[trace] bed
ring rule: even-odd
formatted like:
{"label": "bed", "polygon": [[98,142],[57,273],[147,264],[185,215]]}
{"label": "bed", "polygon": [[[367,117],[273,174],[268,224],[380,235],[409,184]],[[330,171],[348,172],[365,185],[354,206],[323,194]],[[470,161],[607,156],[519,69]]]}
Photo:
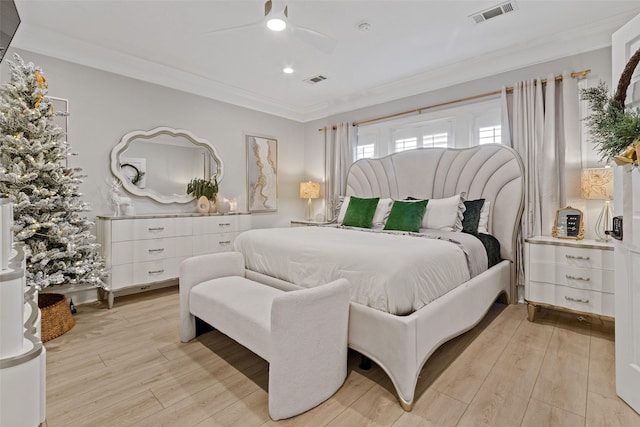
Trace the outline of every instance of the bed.
{"label": "bed", "polygon": [[[363,159],[354,163],[348,173],[345,195],[361,198],[420,199],[443,199],[462,194],[466,200],[484,199],[490,208],[488,230],[499,244],[499,261],[489,268],[473,271],[464,245],[455,240],[463,240],[462,234],[421,229],[418,233],[386,232],[379,233],[356,231],[346,227],[309,227],[255,230],[241,234],[234,243],[234,248],[245,256],[247,278],[286,290],[312,286],[315,282],[324,283],[331,276],[346,277],[355,283],[363,280],[361,271],[371,271],[370,277],[385,276],[391,265],[415,263],[410,254],[422,249],[423,241],[436,242],[436,248],[417,257],[418,261],[443,253],[443,258],[435,258],[435,268],[447,261],[456,262],[440,271],[404,274],[404,264],[389,278],[381,278],[380,289],[370,296],[356,285],[352,294],[349,322],[349,347],[377,363],[389,376],[396,390],[401,406],[408,411],[412,409],[419,373],[431,354],[444,342],[470,329],[480,321],[498,297],[515,298],[516,238],[523,207],[524,182],[522,161],[514,150],[500,145],[486,145],[465,149],[426,148],[398,153],[379,159]],[[436,274],[452,283],[432,295],[423,295],[419,298],[392,295],[380,302],[379,294],[386,294],[400,282],[430,281],[429,274]],[[465,262],[471,267],[458,275],[455,266]],[[411,247],[407,252],[392,256],[402,246]],[[344,246],[362,239],[362,246]],[[367,253],[359,259],[347,255]],[[423,239],[420,234],[435,234]]]}

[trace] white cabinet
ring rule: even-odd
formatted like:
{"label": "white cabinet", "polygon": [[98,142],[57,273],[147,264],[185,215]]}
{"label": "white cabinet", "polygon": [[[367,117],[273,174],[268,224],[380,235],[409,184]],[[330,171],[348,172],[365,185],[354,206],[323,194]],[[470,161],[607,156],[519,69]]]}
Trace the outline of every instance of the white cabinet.
{"label": "white cabinet", "polygon": [[572,311],[577,313],[592,314],[609,317],[614,317],[614,261],[613,244],[589,240],[565,240],[542,236],[527,239],[525,249],[526,262],[525,267],[525,298],[529,306],[529,320],[533,320],[536,307],[547,307]]}
{"label": "white cabinet", "polygon": [[233,215],[208,215],[204,216],[184,215],[137,217],[97,217],[97,235],[109,274],[107,278],[109,308],[113,305],[114,292],[126,289],[131,291],[148,289],[150,284],[178,279],[180,262],[193,255],[232,250],[233,240],[240,231],[248,230],[251,225],[251,216],[247,214],[235,214]]}

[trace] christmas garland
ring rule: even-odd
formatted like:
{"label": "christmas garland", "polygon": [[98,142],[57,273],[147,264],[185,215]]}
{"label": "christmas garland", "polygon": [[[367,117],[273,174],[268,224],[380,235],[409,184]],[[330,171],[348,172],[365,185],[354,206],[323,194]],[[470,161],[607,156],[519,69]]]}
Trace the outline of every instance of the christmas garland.
{"label": "christmas garland", "polygon": [[636,167],[640,166],[638,155],[640,151],[640,108],[625,110],[625,102],[627,90],[636,67],[640,61],[640,49],[637,50],[626,65],[620,78],[616,92],[613,97],[609,97],[607,85],[601,82],[597,87],[581,90],[582,99],[589,102],[592,112],[586,119],[588,129],[599,153],[604,160],[612,159],[619,165],[632,164]]}

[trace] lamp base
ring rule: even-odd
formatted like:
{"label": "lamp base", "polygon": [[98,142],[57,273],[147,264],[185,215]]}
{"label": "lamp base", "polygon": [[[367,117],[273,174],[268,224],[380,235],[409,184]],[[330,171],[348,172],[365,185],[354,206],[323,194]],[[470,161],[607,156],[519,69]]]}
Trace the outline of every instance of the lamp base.
{"label": "lamp base", "polygon": [[309,221],[313,220],[312,198],[309,198],[306,210],[305,217],[306,220]]}
{"label": "lamp base", "polygon": [[611,207],[610,201],[606,200],[604,204],[602,210],[599,215],[596,221],[595,226],[595,233],[597,237],[596,241],[603,242],[610,242],[612,237],[604,232],[612,229],[612,219],[613,215]]}

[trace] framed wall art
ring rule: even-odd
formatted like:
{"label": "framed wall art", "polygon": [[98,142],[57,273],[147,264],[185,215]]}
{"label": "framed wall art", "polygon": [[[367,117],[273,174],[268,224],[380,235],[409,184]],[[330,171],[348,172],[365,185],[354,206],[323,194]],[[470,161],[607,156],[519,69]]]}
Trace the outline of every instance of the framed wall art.
{"label": "framed wall art", "polygon": [[277,140],[272,138],[260,136],[246,135],[247,171],[248,199],[248,212],[277,212]]}

